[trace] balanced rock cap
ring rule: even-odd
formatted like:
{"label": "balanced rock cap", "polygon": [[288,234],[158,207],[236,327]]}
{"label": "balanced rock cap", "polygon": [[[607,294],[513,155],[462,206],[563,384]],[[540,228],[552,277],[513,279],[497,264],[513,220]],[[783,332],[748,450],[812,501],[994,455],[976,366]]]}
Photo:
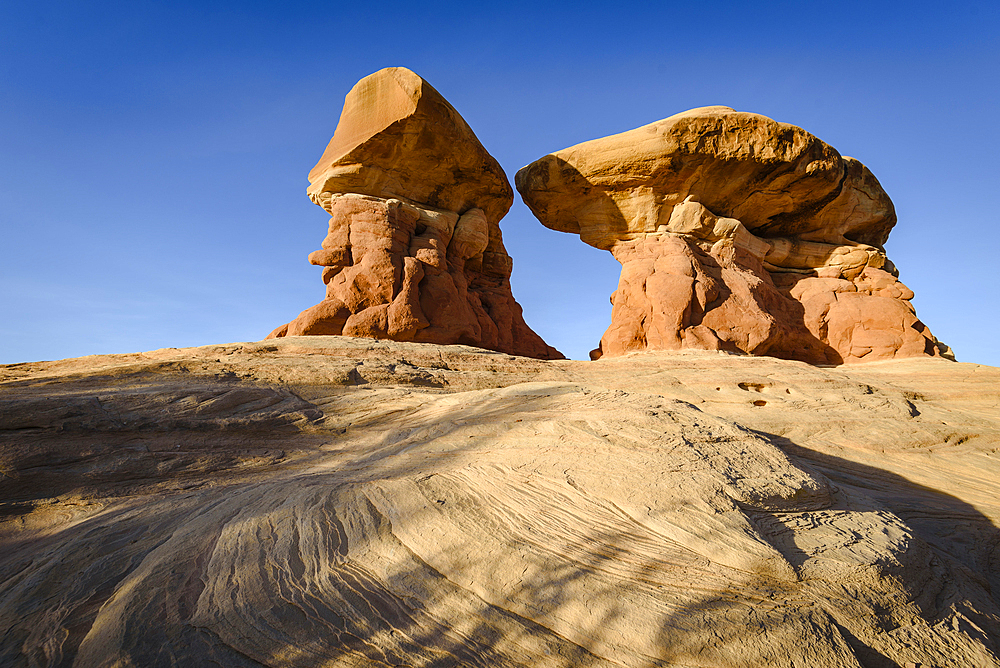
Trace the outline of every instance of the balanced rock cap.
{"label": "balanced rock cap", "polygon": [[473,207],[482,209],[490,223],[496,224],[513,204],[513,192],[501,166],[485,149],[464,119],[433,87],[412,71],[401,67],[384,68],[360,80],[348,94],[334,135],[316,166],[310,171],[308,195],[320,205],[324,193],[354,193],[386,198],[392,197],[461,213]]}
{"label": "balanced rock cap", "polygon": [[518,171],[514,181],[525,202],[544,225],[555,230],[580,234],[583,242],[608,250],[616,243],[659,230],[670,219],[673,207],[687,200],[696,201],[716,215],[737,219],[758,237],[790,237],[835,244],[855,242],[881,247],[897,219],[891,201],[871,172],[857,160],[841,156],[834,148],[799,127],[721,105],[690,110],[633,130],[576,145],[543,157]]}

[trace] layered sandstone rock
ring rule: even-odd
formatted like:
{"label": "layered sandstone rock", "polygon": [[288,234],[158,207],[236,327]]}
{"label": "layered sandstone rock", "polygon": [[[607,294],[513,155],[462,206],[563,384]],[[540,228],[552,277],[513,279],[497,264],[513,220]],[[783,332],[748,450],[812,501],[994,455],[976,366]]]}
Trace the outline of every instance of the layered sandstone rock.
{"label": "layered sandstone rock", "polygon": [[891,201],[868,169],[800,128],[723,106],[692,110],[625,133],[587,142],[541,158],[517,173],[516,186],[529,207],[547,228],[579,234],[583,242],[610,251],[623,265],[620,283],[612,298],[612,323],[592,356],[619,355],[639,349],[720,349],[830,364],[904,356],[937,355],[946,350],[917,318],[909,300],[914,295],[900,282],[882,247],[897,219]]}
{"label": "layered sandstone rock", "polygon": [[362,80],[348,93],[335,135],[310,175],[309,197],[332,216],[321,249],[310,254],[309,262],[323,267],[326,298],[268,336],[334,334],[444,344],[459,343],[536,358],[555,359],[562,357],[527,326],[509,285],[512,263],[503,245],[499,222],[512,204],[513,194],[504,172],[454,108],[424,80],[405,68],[386,68]]}
{"label": "layered sandstone rock", "polygon": [[1000,369],[924,357],[826,369],[772,358],[706,352],[646,353],[591,362],[534,360],[479,349],[332,336],[313,336],[0,366],[0,663],[13,668],[40,666],[413,667],[567,668],[992,667],[1000,666],[1000,441]]}

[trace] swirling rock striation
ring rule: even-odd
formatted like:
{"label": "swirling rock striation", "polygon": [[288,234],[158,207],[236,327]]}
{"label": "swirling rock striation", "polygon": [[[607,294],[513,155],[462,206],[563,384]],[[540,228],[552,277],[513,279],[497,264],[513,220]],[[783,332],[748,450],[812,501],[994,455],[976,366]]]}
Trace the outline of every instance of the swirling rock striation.
{"label": "swirling rock striation", "polygon": [[688,111],[624,133],[579,144],[544,157],[518,171],[515,183],[525,202],[544,225],[555,230],[578,234],[585,243],[610,251],[623,265],[619,287],[612,296],[612,322],[592,356],[617,355],[644,349],[675,350],[685,348],[737,351],[828,364],[949,352],[917,318],[909,300],[914,294],[900,282],[882,247],[897,218],[891,201],[868,168],[798,127],[725,107],[707,107]]}
{"label": "swirling rock striation", "polygon": [[309,255],[310,263],[323,267],[322,279],[326,286],[325,300],[301,313],[295,320],[274,330],[269,336],[344,334],[350,336],[445,344],[464,344],[542,359],[557,359],[563,357],[527,326],[510,287],[512,261],[504,248],[499,222],[513,202],[513,192],[500,165],[483,147],[459,113],[424,80],[406,68],[386,68],[361,80],[347,95],[337,130],[310,176],[309,197],[332,216],[321,248]]}
{"label": "swirling rock striation", "polygon": [[833,369],[776,359],[699,351],[648,353],[593,362],[536,360],[478,349],[344,337],[311,336],[0,367],[0,666],[213,666],[231,667],[398,666],[762,668],[787,665],[838,668],[921,665],[955,668],[1000,666],[1000,463],[996,455],[1000,369],[921,358]]}

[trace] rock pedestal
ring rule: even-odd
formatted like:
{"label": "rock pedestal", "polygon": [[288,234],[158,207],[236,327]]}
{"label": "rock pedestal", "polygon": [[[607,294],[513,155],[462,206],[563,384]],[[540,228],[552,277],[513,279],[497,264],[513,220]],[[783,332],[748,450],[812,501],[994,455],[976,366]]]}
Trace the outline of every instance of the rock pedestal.
{"label": "rock pedestal", "polygon": [[544,157],[517,172],[517,190],[541,222],[551,229],[579,234],[585,243],[610,251],[622,264],[621,282],[612,297],[612,322],[592,357],[621,355],[636,350],[706,349],[735,351],[827,364],[949,352],[917,318],[909,300],[914,294],[901,283],[882,246],[896,220],[893,204],[869,170],[800,128],[722,106],[697,109],[618,135],[587,142]]}
{"label": "rock pedestal", "polygon": [[309,262],[323,267],[326,298],[270,334],[269,338],[293,335],[340,335],[443,344],[463,344],[542,359],[563,358],[527,326],[509,285],[512,261],[505,251],[498,222],[512,205],[513,193],[501,167],[483,147],[460,115],[427,83],[405,68],[387,68],[361,80],[347,96],[338,128],[316,167],[310,173],[309,197],[332,216],[322,247],[309,255]]}

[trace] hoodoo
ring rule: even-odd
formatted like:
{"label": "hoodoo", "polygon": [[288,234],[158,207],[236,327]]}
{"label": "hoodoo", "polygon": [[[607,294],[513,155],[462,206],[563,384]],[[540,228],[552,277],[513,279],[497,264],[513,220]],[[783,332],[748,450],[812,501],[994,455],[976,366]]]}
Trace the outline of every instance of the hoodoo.
{"label": "hoodoo", "polygon": [[269,338],[291,335],[343,335],[440,344],[464,344],[541,359],[563,358],[526,325],[509,286],[512,262],[504,247],[499,222],[513,203],[513,192],[499,163],[488,153],[456,110],[430,85],[408,69],[386,68],[361,80],[347,95],[339,124],[320,161],[309,174],[308,196],[332,216],[322,247],[309,255],[309,262],[323,267],[326,298],[270,334]]}
{"label": "hoodoo", "polygon": [[950,353],[917,318],[910,300],[914,294],[897,279],[898,274],[882,248],[897,218],[891,201],[870,170],[802,129],[758,115],[718,106],[694,109],[624,133],[580,144],[543,157],[517,172],[516,185],[525,202],[544,225],[555,230],[578,234],[585,243],[611,252],[622,264],[620,283],[612,298],[612,321],[593,357],[621,355],[633,351],[691,349],[726,350],[827,364]]}

